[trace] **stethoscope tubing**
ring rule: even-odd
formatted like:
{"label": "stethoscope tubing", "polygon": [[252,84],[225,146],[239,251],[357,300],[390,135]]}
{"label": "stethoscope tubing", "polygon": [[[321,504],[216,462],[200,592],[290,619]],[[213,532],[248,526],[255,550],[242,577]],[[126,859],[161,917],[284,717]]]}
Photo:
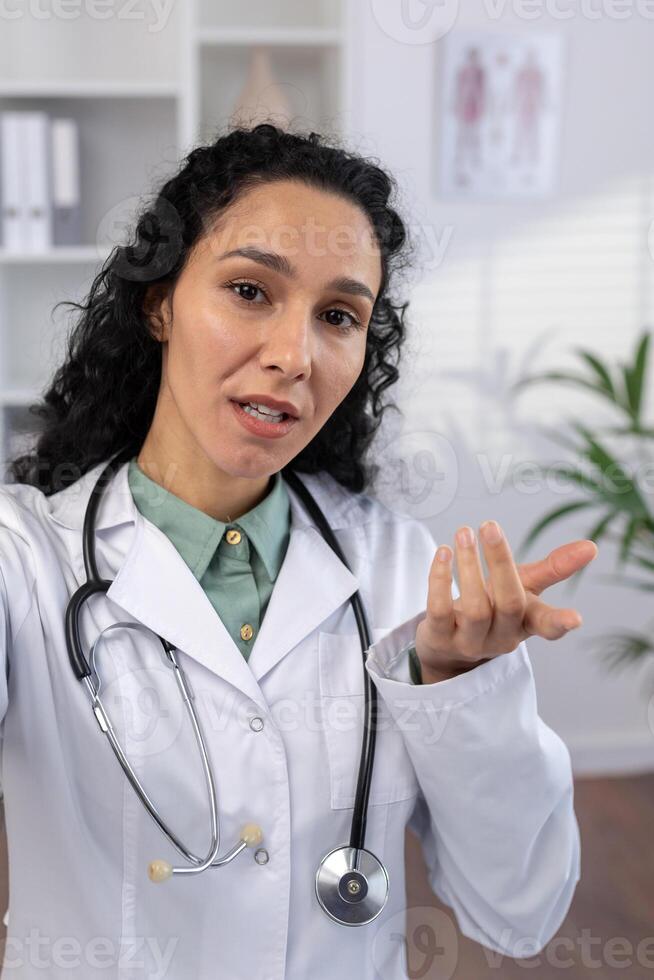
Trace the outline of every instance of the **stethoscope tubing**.
{"label": "stethoscope tubing", "polygon": [[[78,680],[84,680],[93,700],[98,722],[103,725],[96,709],[100,705],[99,690],[92,683],[93,670],[83,652],[80,633],[80,616],[83,605],[93,594],[106,593],[112,582],[99,576],[95,550],[95,522],[102,493],[115,474],[114,463],[127,461],[131,455],[123,450],[114,455],[102,471],[93,488],[85,514],[83,528],[83,557],[87,579],[72,596],[67,606],[65,618],[66,643],[71,667]],[[350,596],[362,648],[364,680],[364,718],[361,749],[349,845],[354,851],[356,865],[361,851],[365,848],[367,814],[376,744],[377,691],[365,666],[367,652],[371,645],[371,634],[359,591]],[[242,841],[217,862],[213,862],[219,848],[220,835],[215,798],[215,786],[199,722],[191,699],[182,685],[182,692],[201,753],[211,806],[212,836],[209,852],[204,860],[192,854],[165,824],[125,756],[103,708],[102,715],[109,728],[107,735],[114,751],[128,779],[158,826],[180,853],[196,867],[174,870],[195,873],[211,865],[226,863],[246,845]],[[294,471],[284,468],[282,472],[283,478],[297,494],[322,535],[340,560],[350,569],[341,548],[324,515],[306,487]],[[181,670],[174,657],[174,646],[163,638],[158,637],[172,664],[177,667],[176,678],[184,684]]]}
{"label": "stethoscope tubing", "polygon": [[[364,665],[364,716],[361,752],[350,837],[350,846],[358,851],[364,847],[368,805],[376,743],[377,692],[369,674]],[[345,566],[349,567],[341,548],[329,524],[315,501],[295,472],[283,469],[282,474],[291,487],[298,495],[326,541]],[[364,664],[367,652],[371,644],[370,628],[358,590],[350,598],[358,628]]]}

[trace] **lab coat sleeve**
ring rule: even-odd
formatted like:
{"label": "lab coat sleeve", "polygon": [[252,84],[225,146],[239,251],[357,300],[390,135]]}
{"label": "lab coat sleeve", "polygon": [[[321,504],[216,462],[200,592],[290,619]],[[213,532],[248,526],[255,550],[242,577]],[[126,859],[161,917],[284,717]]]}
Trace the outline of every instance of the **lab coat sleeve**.
{"label": "lab coat sleeve", "polygon": [[0,555],[0,740],[3,736],[3,724],[8,705],[8,685],[9,657],[11,641],[6,582],[2,566],[2,559]]}
{"label": "lab coat sleeve", "polygon": [[0,740],[4,733],[4,719],[8,707],[11,652],[19,632],[26,620],[33,603],[35,579],[26,533],[20,509],[10,495],[0,487]]}
{"label": "lab coat sleeve", "polygon": [[[409,825],[420,837],[432,889],[453,910],[462,933],[489,948],[517,958],[535,955],[556,933],[568,912],[580,873],[580,837],[573,805],[573,782],[570,755],[562,739],[538,716],[535,683],[526,643],[445,681],[415,685],[411,682],[407,650],[415,640],[417,626],[427,612],[423,610],[395,628],[370,647],[366,666],[396,725],[400,728],[421,789]],[[426,527],[428,555],[433,557],[435,545]],[[453,596],[459,596],[458,586],[453,581]]]}

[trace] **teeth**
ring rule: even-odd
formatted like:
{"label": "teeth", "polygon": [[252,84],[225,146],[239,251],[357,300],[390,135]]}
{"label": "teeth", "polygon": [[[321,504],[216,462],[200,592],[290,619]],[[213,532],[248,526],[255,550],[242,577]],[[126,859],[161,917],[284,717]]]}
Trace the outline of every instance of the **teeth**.
{"label": "teeth", "polygon": [[267,421],[281,422],[283,413],[275,414],[274,415],[269,412],[261,412],[249,403],[243,405],[244,411],[253,416]]}
{"label": "teeth", "polygon": [[262,414],[270,415],[274,417],[280,417],[285,413],[275,411],[264,405],[255,403],[246,403],[251,407],[257,410]]}

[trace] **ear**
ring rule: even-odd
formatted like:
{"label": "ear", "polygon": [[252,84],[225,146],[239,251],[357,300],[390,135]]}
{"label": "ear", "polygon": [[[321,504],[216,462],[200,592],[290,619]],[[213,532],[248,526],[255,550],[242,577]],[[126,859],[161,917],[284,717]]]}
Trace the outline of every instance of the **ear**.
{"label": "ear", "polygon": [[158,341],[165,342],[169,339],[170,315],[169,292],[169,284],[164,282],[151,285],[147,288],[142,305],[142,309],[147,321],[150,333]]}

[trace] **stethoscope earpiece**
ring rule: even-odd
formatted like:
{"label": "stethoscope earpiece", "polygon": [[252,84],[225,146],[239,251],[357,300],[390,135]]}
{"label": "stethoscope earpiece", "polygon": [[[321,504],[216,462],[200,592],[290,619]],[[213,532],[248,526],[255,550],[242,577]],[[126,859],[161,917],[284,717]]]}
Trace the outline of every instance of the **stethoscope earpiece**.
{"label": "stethoscope earpiece", "polygon": [[364,925],[376,918],[384,907],[388,896],[388,875],[383,865],[375,855],[367,849],[350,847],[346,845],[334,849],[325,855],[318,868],[315,881],[316,895],[321,906],[330,917],[341,924],[353,926]]}

